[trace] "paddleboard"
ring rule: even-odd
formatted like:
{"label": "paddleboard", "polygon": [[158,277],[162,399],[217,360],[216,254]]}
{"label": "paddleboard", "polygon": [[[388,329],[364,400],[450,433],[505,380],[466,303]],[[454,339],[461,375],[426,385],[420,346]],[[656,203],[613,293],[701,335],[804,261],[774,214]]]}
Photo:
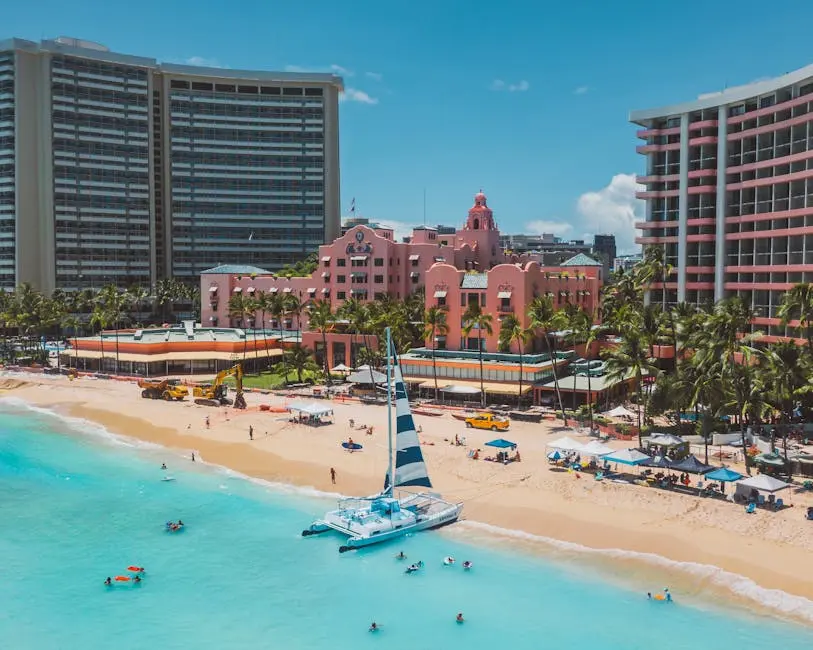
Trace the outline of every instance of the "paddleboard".
{"label": "paddleboard", "polygon": [[161,479],[161,480],[165,482],[171,481],[175,481],[175,477],[170,476],[166,476]]}
{"label": "paddleboard", "polygon": [[341,445],[344,449],[351,451],[361,450],[363,447],[362,445],[357,443],[352,443],[345,442],[341,443]]}

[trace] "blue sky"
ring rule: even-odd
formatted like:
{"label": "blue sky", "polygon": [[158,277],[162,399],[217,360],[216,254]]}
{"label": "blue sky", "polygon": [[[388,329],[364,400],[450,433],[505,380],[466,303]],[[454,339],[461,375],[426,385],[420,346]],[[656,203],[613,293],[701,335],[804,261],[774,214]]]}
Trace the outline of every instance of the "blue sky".
{"label": "blue sky", "polygon": [[65,35],[99,41],[114,50],[177,62],[190,61],[236,68],[342,70],[348,91],[341,107],[342,212],[346,214],[354,196],[359,214],[402,227],[423,222],[423,192],[427,197],[427,223],[461,224],[475,192],[483,187],[502,232],[552,231],[573,239],[594,232],[616,232],[621,249],[632,248],[632,222],[641,208],[633,199],[633,174],[643,172],[643,158],[635,154],[635,128],[627,120],[629,110],[680,102],[708,92],[787,72],[813,62],[809,33],[813,18],[813,2],[799,0],[765,4],[764,0],[659,2],[588,0],[558,2],[457,0],[243,1],[140,0],[136,2],[40,0],[5,4],[1,37],[15,36],[35,40]]}

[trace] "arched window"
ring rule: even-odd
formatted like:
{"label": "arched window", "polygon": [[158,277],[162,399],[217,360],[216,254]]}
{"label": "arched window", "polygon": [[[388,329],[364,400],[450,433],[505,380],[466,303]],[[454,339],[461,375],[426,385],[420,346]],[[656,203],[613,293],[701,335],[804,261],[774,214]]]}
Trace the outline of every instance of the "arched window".
{"label": "arched window", "polygon": [[479,219],[475,219],[473,223],[473,228],[474,230],[478,230],[479,228]]}

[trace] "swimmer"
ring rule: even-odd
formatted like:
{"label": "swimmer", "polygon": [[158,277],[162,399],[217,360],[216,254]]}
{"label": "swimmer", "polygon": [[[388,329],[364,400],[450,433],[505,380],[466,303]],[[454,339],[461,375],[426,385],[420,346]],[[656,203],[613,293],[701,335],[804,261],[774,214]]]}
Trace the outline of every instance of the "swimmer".
{"label": "swimmer", "polygon": [[161,469],[163,470],[167,470],[167,467],[165,463],[162,463]]}
{"label": "swimmer", "polygon": [[652,600],[652,594],[651,592],[647,592],[647,596],[648,600]]}
{"label": "swimmer", "polygon": [[112,586],[112,581],[111,577],[107,577],[103,584],[106,586]]}
{"label": "swimmer", "polygon": [[184,523],[179,518],[177,526],[182,527],[184,526]]}
{"label": "swimmer", "polygon": [[424,567],[424,562],[422,561],[418,561],[416,565],[419,569]]}
{"label": "swimmer", "polygon": [[400,560],[406,559],[407,557],[402,550],[395,557]]}
{"label": "swimmer", "polygon": [[672,602],[672,597],[670,592],[668,588],[664,588],[665,597],[667,602]]}
{"label": "swimmer", "polygon": [[464,621],[463,615],[461,611],[460,613],[457,614],[456,621],[458,623],[463,623]]}
{"label": "swimmer", "polygon": [[133,582],[139,583],[142,581],[141,577],[138,575],[136,575],[133,580],[135,581]]}
{"label": "swimmer", "polygon": [[463,565],[462,565],[465,570],[467,570],[471,569],[473,565],[472,562],[468,561],[464,561]]}
{"label": "swimmer", "polygon": [[444,558],[443,563],[445,565],[452,565],[456,562],[455,561],[454,557],[450,556],[446,556],[448,557]]}
{"label": "swimmer", "polygon": [[380,629],[376,622],[372,622],[369,629],[369,632],[376,632]]}

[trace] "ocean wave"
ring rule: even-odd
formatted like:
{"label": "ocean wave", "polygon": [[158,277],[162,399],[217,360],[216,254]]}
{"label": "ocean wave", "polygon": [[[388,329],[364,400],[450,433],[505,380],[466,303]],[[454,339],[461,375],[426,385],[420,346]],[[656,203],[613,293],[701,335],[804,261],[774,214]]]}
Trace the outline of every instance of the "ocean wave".
{"label": "ocean wave", "polygon": [[628,559],[646,563],[656,567],[679,571],[690,576],[707,580],[715,586],[723,589],[738,597],[757,603],[780,613],[813,623],[813,601],[804,597],[791,594],[781,590],[762,587],[749,578],[712,565],[693,562],[682,562],[652,553],[612,548],[602,549],[533,534],[518,530],[508,529],[477,521],[466,520],[461,522],[456,526],[472,529],[489,535],[505,537],[542,544],[561,550],[579,554],[610,559]]}
{"label": "ocean wave", "polygon": [[[21,398],[13,396],[1,396],[0,404],[46,416],[63,422],[77,433],[94,437],[112,445],[140,450],[163,451],[187,458],[187,452],[113,432],[102,425],[87,419],[66,415],[55,410],[35,405]],[[292,484],[253,477],[216,463],[206,461],[198,451],[194,450],[197,463],[230,478],[235,478],[268,489],[281,494],[323,499],[332,499],[345,498],[341,494],[323,491],[307,486],[296,486]]]}

